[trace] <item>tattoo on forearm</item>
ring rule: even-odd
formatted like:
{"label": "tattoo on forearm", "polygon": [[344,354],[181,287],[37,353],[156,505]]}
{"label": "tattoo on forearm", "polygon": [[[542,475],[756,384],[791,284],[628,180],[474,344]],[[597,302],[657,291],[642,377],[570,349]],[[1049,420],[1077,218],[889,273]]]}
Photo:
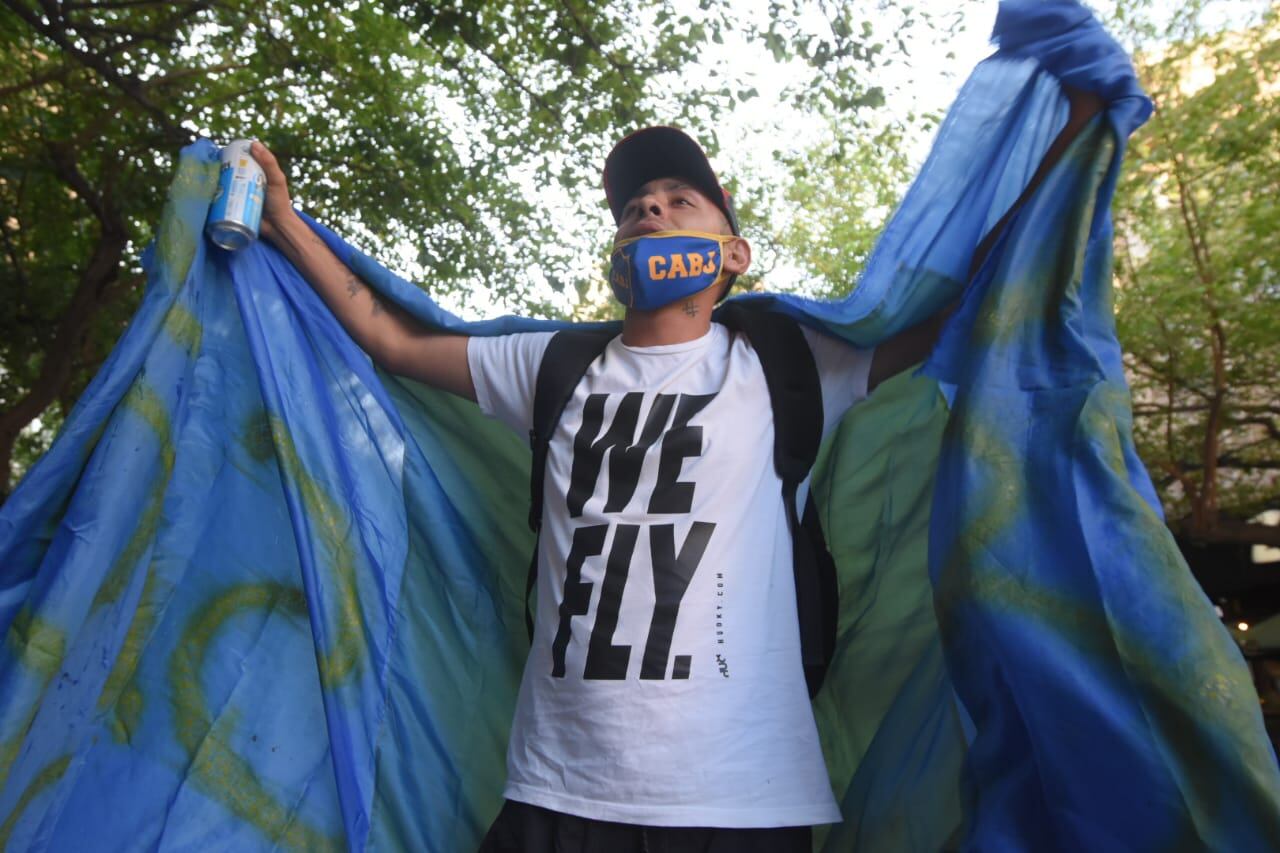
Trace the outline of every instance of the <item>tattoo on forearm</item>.
{"label": "tattoo on forearm", "polygon": [[693,317],[697,315],[699,311],[699,307],[694,300],[687,300],[683,308],[683,312],[688,316]]}
{"label": "tattoo on forearm", "polygon": [[346,281],[346,288],[349,298],[353,298],[363,290],[368,292],[369,297],[371,301],[371,312],[373,316],[377,316],[383,313],[387,310],[386,306],[378,296],[353,274],[349,274]]}

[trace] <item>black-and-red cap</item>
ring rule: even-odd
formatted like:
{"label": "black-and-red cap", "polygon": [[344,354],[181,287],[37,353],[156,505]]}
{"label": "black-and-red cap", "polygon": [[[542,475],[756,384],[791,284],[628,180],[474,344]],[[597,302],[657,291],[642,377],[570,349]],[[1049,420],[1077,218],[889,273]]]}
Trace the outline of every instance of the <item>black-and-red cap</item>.
{"label": "black-and-red cap", "polygon": [[735,237],[741,235],[731,196],[721,185],[701,147],[689,136],[675,127],[665,126],[652,126],[634,132],[617,143],[605,161],[603,180],[607,200],[616,223],[620,221],[624,207],[640,187],[652,180],[664,177],[682,177],[689,181],[715,203],[725,214]]}

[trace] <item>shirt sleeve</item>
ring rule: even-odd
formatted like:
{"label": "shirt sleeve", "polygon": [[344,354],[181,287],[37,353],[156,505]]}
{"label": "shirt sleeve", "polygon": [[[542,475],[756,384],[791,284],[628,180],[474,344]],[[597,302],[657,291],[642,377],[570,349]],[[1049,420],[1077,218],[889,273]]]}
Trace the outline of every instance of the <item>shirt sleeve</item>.
{"label": "shirt sleeve", "polygon": [[522,436],[527,434],[532,425],[532,414],[537,376],[543,355],[554,332],[535,332],[492,336],[473,336],[468,340],[467,349],[468,366],[476,392],[477,402],[484,413],[501,421]]}
{"label": "shirt sleeve", "polygon": [[823,400],[824,438],[840,421],[849,408],[867,397],[869,375],[874,349],[857,348],[841,339],[805,327],[801,328],[813,354],[819,374]]}

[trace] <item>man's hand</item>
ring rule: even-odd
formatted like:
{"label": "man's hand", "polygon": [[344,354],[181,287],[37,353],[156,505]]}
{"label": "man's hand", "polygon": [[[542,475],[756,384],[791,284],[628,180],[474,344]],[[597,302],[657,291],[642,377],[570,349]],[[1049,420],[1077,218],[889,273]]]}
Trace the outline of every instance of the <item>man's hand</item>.
{"label": "man's hand", "polygon": [[285,174],[274,156],[261,142],[254,141],[250,153],[264,170],[266,189],[260,233],[280,251],[307,280],[355,342],[382,368],[475,401],[475,391],[467,362],[467,336],[440,333],[427,328],[394,305],[379,297],[329,249],[292,207]]}
{"label": "man's hand", "polygon": [[266,188],[260,232],[262,237],[270,241],[273,245],[277,244],[281,229],[286,221],[299,218],[293,207],[289,194],[286,177],[274,155],[260,141],[253,141],[250,150],[251,155],[263,170],[266,180]]}

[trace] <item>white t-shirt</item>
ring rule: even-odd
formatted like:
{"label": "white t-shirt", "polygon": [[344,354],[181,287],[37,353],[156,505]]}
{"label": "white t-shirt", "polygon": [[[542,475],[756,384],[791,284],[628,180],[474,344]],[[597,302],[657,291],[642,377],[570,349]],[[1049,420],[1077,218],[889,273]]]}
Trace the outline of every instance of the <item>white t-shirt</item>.
{"label": "white t-shirt", "polygon": [[[746,338],[713,323],[707,335],[681,344],[641,348],[613,339],[576,388],[550,441],[546,472],[533,644],[524,670],[508,751],[507,798],[581,816],[638,825],[765,827],[839,822],[803,674],[794,593],[791,538],[772,458],[774,437],[769,395],[760,361]],[[526,436],[531,426],[536,377],[550,332],[471,338],[467,354],[480,408]],[[871,354],[806,329],[822,381],[825,427],[830,430],[848,407],[865,396]]]}

